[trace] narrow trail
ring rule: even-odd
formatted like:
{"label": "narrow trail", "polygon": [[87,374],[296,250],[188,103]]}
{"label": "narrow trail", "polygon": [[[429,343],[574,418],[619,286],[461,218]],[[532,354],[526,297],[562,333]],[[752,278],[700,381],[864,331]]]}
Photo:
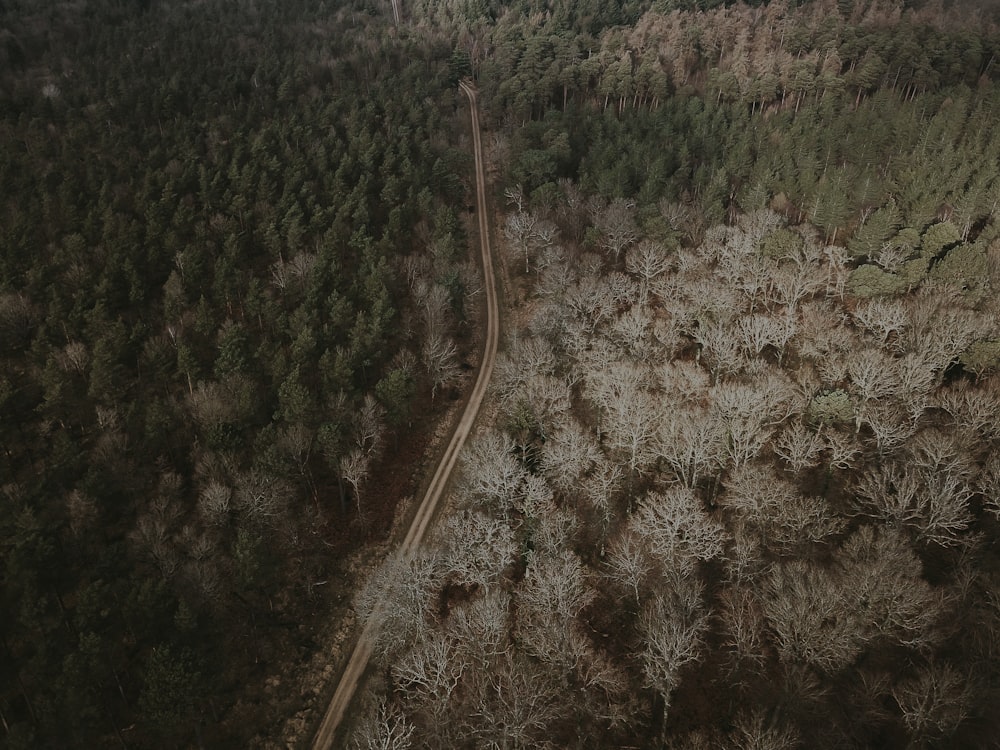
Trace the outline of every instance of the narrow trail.
{"label": "narrow trail", "polygon": [[[468,402],[399,550],[399,555],[410,556],[418,550],[426,534],[462,448],[473,427],[490,380],[497,352],[499,337],[499,306],[497,297],[487,211],[485,170],[478,111],[477,91],[463,80],[459,85],[470,105],[476,173],[477,211],[486,297],[486,332],[484,349],[477,378]],[[338,728],[353,698],[367,666],[380,625],[380,609],[376,609],[365,624],[314,739],[312,747],[316,750],[327,750],[333,747]]]}

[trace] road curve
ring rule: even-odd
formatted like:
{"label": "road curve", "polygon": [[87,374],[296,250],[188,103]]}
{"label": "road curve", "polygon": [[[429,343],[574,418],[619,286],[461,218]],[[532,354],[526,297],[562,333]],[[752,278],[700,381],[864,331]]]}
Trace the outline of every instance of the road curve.
{"label": "road curve", "polygon": [[[485,343],[477,378],[469,400],[400,548],[399,555],[409,556],[417,551],[429,527],[438,503],[457,462],[458,456],[473,426],[490,380],[496,356],[499,338],[499,308],[492,260],[487,209],[485,172],[476,89],[464,81],[459,86],[469,99],[471,115],[476,174],[477,209],[487,308]],[[313,750],[327,750],[333,746],[337,731],[367,666],[380,625],[377,608],[364,626],[314,739]]]}

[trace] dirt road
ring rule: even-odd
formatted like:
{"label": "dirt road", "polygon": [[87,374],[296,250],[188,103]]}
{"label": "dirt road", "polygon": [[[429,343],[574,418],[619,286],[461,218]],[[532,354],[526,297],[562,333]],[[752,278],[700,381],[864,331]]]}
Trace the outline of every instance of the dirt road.
{"label": "dirt road", "polygon": [[[470,104],[476,173],[477,210],[486,296],[486,329],[485,344],[478,375],[466,408],[445,451],[399,551],[403,555],[413,554],[419,547],[428,529],[439,501],[455,466],[461,449],[471,431],[490,380],[496,356],[499,336],[499,310],[490,245],[486,195],[485,169],[481,138],[476,90],[463,81],[460,85]],[[326,750],[333,747],[338,727],[349,706],[369,661],[374,640],[379,630],[380,619],[377,609],[364,627],[313,742],[313,749]]]}

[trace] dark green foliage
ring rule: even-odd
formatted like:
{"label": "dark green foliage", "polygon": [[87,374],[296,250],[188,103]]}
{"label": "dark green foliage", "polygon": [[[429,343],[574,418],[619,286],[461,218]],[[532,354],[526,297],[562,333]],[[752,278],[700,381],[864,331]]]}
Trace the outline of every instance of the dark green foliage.
{"label": "dark green foliage", "polygon": [[855,232],[848,242],[847,247],[852,256],[859,258],[873,258],[882,250],[883,246],[896,232],[899,226],[899,214],[894,202],[890,202],[872,213],[862,225]]}
{"label": "dark green foliage", "polygon": [[380,380],[375,389],[375,395],[386,410],[388,422],[395,426],[401,426],[409,422],[411,411],[410,404],[415,391],[415,384],[412,372],[408,368],[398,367],[391,370]]}
{"label": "dark green foliage", "polygon": [[[411,343],[399,323],[408,296],[395,271],[401,256],[426,249],[414,240],[417,223],[463,203],[470,158],[448,143],[454,75],[469,72],[448,46],[392,37],[382,10],[299,2],[173,4],[99,0],[82,5],[0,4],[0,522],[2,634],[0,707],[11,746],[92,747],[110,745],[126,726],[128,746],[242,746],[281,723],[264,711],[251,722],[231,719],[231,706],[282,660],[302,655],[286,627],[259,627],[261,619],[304,622],[326,608],[302,572],[330,577],[338,562],[325,540],[351,521],[338,499],[339,460],[354,444],[352,415],[367,394],[377,394],[395,428],[409,424],[419,383],[417,373],[392,361],[395,352]],[[449,271],[466,257],[460,221],[451,213]],[[465,292],[453,273],[446,282],[458,312]]]}
{"label": "dark green foliage", "polygon": [[143,687],[139,699],[139,711],[144,721],[162,741],[175,741],[186,736],[201,723],[202,704],[206,696],[206,678],[197,667],[195,659],[189,651],[162,645],[152,649],[145,665]]}

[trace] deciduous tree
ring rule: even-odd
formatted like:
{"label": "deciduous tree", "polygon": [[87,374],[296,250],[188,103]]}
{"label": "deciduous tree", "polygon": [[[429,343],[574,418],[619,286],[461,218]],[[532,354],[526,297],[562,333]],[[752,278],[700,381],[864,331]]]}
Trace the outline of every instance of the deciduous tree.
{"label": "deciduous tree", "polygon": [[702,600],[702,585],[698,580],[683,574],[671,575],[663,586],[658,588],[642,611],[639,622],[641,645],[640,655],[645,685],[658,693],[666,706],[670,705],[673,692],[679,684],[680,671],[684,665],[700,658],[704,633],[708,624],[708,616]]}
{"label": "deciduous tree", "polygon": [[409,750],[413,745],[411,738],[415,728],[395,704],[382,699],[370,709],[351,738],[351,750]]}
{"label": "deciduous tree", "polygon": [[939,740],[952,734],[969,715],[973,696],[971,685],[959,671],[945,662],[933,661],[918,669],[915,676],[903,680],[892,688],[892,695],[901,711],[903,722],[909,730],[914,742],[923,743]]}

